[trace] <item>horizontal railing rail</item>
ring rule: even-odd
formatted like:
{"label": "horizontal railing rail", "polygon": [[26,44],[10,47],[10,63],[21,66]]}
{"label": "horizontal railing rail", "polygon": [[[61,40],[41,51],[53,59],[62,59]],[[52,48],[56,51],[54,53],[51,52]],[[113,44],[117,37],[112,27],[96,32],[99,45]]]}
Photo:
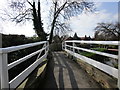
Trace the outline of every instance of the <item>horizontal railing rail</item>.
{"label": "horizontal railing rail", "polygon": [[46,43],[48,42],[46,41],[41,41],[43,42],[39,42],[27,44],[16,46],[9,47],[5,48],[0,48],[0,53],[8,53],[19,50],[31,47],[39,45]]}
{"label": "horizontal railing rail", "polygon": [[[82,60],[95,67],[114,77],[118,79],[118,87],[120,87],[120,42],[118,41],[86,41],[72,40],[68,40],[70,41],[66,41],[62,43],[62,47],[65,51],[73,56],[74,56]],[[115,68],[105,64],[97,61],[95,60],[82,55],[81,54],[76,52],[75,50],[79,50],[87,52],[93,53],[104,56],[116,59],[118,59],[118,69]],[[81,46],[85,44],[89,44],[92,45],[90,44],[105,45],[114,45],[119,46],[118,51],[119,51],[119,55],[115,55],[104,52],[102,52],[86,48],[82,48],[76,45],[81,45]]]}
{"label": "horizontal railing rail", "polygon": [[[75,47],[74,45],[74,49],[80,50],[93,53],[105,56],[112,58],[118,59],[118,55],[115,55],[102,52],[93,50],[85,49],[86,48]],[[72,46],[68,45],[65,46],[72,48]]]}
{"label": "horizontal railing rail", "polygon": [[69,42],[82,43],[92,44],[96,44],[109,45],[118,45],[119,42],[117,41],[84,41],[80,40],[82,41],[74,40],[69,40],[64,42]]}
{"label": "horizontal railing rail", "polygon": [[[49,47],[49,43],[46,41],[41,41],[43,42],[32,43],[23,45],[15,46],[4,48],[0,48],[0,89],[8,88],[12,89],[10,88],[14,88],[18,87],[19,84],[23,82],[26,77],[39,65],[44,59],[46,59],[48,53]],[[43,43],[43,47],[41,49],[34,52],[19,59],[9,64],[8,63],[8,53],[15,51],[18,51],[19,50],[28,48],[40,45],[42,45]],[[37,60],[23,71],[13,79],[10,81],[9,82],[9,77],[8,70],[12,69],[13,68],[19,64],[23,62],[36,55],[39,54],[37,58],[36,58]],[[41,56],[41,52],[44,51],[45,51],[44,55]]]}

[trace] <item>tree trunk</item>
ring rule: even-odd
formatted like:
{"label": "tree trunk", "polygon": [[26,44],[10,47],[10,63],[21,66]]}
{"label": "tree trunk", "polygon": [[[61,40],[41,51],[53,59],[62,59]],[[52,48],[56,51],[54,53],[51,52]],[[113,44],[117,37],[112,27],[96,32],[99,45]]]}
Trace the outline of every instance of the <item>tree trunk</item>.
{"label": "tree trunk", "polygon": [[47,35],[44,31],[42,25],[41,17],[40,8],[40,0],[38,3],[38,11],[36,11],[35,2],[33,2],[33,22],[35,31],[40,39],[41,39],[41,41],[47,40],[46,36],[47,38]]}
{"label": "tree trunk", "polygon": [[51,30],[49,42],[50,45],[52,42],[53,34],[54,28],[54,24],[56,23],[53,23]]}
{"label": "tree trunk", "polygon": [[56,20],[58,17],[60,13],[64,8],[67,3],[66,1],[61,7],[57,9],[57,2],[55,3],[54,12],[54,16],[52,24],[51,32],[50,33],[49,44],[53,43],[52,42],[53,34],[56,21]]}

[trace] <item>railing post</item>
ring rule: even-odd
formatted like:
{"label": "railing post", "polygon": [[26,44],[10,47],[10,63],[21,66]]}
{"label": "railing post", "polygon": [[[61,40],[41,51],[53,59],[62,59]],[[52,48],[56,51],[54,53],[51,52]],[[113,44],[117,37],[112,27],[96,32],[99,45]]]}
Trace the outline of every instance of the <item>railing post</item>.
{"label": "railing post", "polygon": [[72,43],[73,53],[73,61],[75,58],[75,51],[74,46],[75,48],[75,42]]}
{"label": "railing post", "polygon": [[62,50],[64,50],[63,45],[64,47],[64,42],[62,42]]}
{"label": "railing post", "polygon": [[47,49],[49,52],[49,42],[47,42],[47,47],[48,45]]}
{"label": "railing post", "polygon": [[47,51],[47,41],[45,44],[45,54]]}
{"label": "railing post", "polygon": [[119,51],[118,54],[119,52],[118,61],[118,86],[119,90],[120,90],[120,41],[118,43],[118,47]]}
{"label": "railing post", "polygon": [[1,83],[0,87],[1,85],[0,89],[9,88],[9,84],[8,73],[8,68],[7,67],[8,63],[7,58],[7,54],[4,54],[0,53],[0,85]]}
{"label": "railing post", "polygon": [[1,85],[2,81],[2,65],[1,67],[2,59],[2,54],[0,52],[0,90],[2,89],[2,83]]}
{"label": "railing post", "polygon": [[75,44],[75,43],[74,41],[72,47],[73,45],[73,53],[75,53],[75,48],[74,50]]}
{"label": "railing post", "polygon": [[64,47],[65,45],[65,51],[66,49],[66,41],[65,43]]}

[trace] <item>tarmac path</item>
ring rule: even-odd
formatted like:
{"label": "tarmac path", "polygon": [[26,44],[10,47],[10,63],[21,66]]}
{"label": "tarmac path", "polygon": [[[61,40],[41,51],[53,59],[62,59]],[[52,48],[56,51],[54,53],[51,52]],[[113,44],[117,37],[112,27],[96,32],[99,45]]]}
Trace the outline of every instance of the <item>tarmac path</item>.
{"label": "tarmac path", "polygon": [[80,88],[100,88],[99,84],[90,77],[76,62],[75,64],[75,61],[68,59],[68,58],[65,54],[64,52],[55,52],[51,53],[53,54],[53,60],[50,60],[48,65],[46,74],[43,86],[41,87],[44,88],[58,88],[63,90],[67,88],[79,89]]}

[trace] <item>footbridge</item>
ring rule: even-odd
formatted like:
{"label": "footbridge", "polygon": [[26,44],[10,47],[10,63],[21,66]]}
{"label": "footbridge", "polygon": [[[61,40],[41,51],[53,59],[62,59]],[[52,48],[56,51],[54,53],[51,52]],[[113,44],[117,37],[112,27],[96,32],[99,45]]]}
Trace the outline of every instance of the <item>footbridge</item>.
{"label": "footbridge", "polygon": [[[10,89],[29,88],[55,88],[59,89],[73,88],[77,89],[82,88],[119,88],[120,90],[120,53],[116,54],[108,53],[97,49],[102,47],[106,48],[111,47],[117,47],[118,52],[120,52],[120,43],[117,41],[79,41],[73,40],[71,41],[66,41],[61,44],[62,48],[62,51],[52,52],[50,50],[50,46],[48,42],[49,41],[45,41],[27,44],[18,46],[14,46],[5,48],[0,48],[0,89],[4,89],[6,88]],[[24,50],[37,46],[40,48],[35,51],[25,56],[13,61],[9,63],[9,53],[10,53],[17,51]],[[96,58],[90,58],[88,52],[94,54],[99,58],[99,55],[103,56],[106,58],[110,58],[115,59],[117,63],[115,67],[114,66],[103,63],[103,59],[99,60],[93,60]],[[22,63],[26,63],[26,68],[20,72],[19,73],[19,74],[14,76],[14,73],[18,71],[21,67],[23,67]],[[30,61],[28,60],[33,57],[35,56],[36,56],[34,61]],[[14,77],[10,78],[12,74]],[[31,64],[27,65],[27,63],[28,62]],[[9,72],[12,70],[12,73]],[[20,53],[19,56],[21,56]]]}

